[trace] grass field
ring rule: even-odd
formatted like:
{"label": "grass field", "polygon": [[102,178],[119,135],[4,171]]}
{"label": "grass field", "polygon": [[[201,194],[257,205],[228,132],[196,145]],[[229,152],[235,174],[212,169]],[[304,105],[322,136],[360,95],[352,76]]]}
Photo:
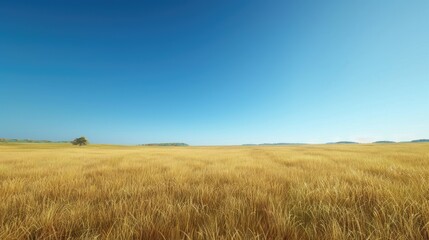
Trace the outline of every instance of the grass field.
{"label": "grass field", "polygon": [[88,239],[429,239],[429,144],[340,145],[276,146],[252,147],[152,147],[92,146],[78,147],[61,144],[0,144],[0,239],[65,239],[69,238]]}

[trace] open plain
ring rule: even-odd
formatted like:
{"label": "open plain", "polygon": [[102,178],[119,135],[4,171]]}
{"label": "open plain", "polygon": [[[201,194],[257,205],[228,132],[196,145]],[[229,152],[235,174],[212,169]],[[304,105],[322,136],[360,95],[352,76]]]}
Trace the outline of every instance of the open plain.
{"label": "open plain", "polygon": [[169,147],[144,147],[93,145],[78,147],[65,144],[0,144],[0,239],[429,239],[429,143],[404,143],[400,144],[366,144],[281,146]]}

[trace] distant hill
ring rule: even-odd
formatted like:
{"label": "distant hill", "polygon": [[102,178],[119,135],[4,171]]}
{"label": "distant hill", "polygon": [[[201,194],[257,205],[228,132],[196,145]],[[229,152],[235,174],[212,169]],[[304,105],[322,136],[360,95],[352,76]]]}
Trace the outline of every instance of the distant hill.
{"label": "distant hill", "polygon": [[14,139],[0,138],[0,143],[68,143],[71,141],[57,141],[41,140],[23,139]]}
{"label": "distant hill", "polygon": [[189,146],[188,144],[184,143],[150,143],[148,144],[142,144],[138,146]]}
{"label": "distant hill", "polygon": [[417,140],[413,140],[410,142],[414,143],[427,142],[429,142],[429,139],[419,139]]}
{"label": "distant hill", "polygon": [[358,142],[346,141],[340,141],[338,142],[330,142],[325,144],[360,144]]}
{"label": "distant hill", "polygon": [[379,144],[392,143],[397,143],[393,141],[377,141],[372,143]]}
{"label": "distant hill", "polygon": [[292,145],[305,145],[305,143],[263,143],[261,144],[244,144],[241,146],[275,146]]}

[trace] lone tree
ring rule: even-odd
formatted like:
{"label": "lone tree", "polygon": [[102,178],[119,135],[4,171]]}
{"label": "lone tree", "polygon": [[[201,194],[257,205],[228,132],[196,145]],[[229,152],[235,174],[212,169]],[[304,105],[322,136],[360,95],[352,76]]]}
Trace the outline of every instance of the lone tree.
{"label": "lone tree", "polygon": [[88,140],[84,137],[82,137],[74,139],[71,143],[74,145],[78,145],[81,146],[86,145],[88,144]]}

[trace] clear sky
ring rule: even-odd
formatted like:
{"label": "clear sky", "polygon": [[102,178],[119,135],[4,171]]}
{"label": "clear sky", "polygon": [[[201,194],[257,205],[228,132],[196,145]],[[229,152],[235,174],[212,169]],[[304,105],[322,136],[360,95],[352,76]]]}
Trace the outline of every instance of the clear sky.
{"label": "clear sky", "polygon": [[296,142],[319,143],[343,140],[366,142],[378,140],[408,140],[429,137],[429,1],[425,0],[287,1],[218,0],[214,1],[105,1],[78,0],[60,1],[6,1],[0,1],[0,137],[57,140],[68,140],[84,135],[93,143],[135,144],[157,142],[184,142],[196,145],[213,145],[276,142]]}

